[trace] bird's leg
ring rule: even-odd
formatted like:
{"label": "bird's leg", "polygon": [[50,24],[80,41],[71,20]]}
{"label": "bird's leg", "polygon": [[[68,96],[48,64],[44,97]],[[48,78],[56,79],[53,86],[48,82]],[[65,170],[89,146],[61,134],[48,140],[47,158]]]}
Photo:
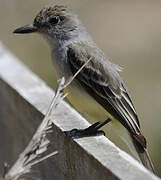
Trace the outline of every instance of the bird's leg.
{"label": "bird's leg", "polygon": [[110,122],[112,120],[109,118],[103,122],[99,123],[101,122],[97,122],[88,127],[89,128],[83,129],[73,129],[69,131],[66,131],[64,132],[66,136],[67,136],[71,137],[75,139],[76,138],[88,137],[92,136],[96,136],[105,135],[104,131],[100,130],[98,130],[106,124]]}

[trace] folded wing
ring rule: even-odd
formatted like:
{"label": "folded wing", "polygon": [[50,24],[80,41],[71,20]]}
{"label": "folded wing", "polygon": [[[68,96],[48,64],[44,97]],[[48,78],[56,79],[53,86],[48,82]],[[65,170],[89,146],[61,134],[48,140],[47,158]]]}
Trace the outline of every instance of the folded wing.
{"label": "folded wing", "polygon": [[85,45],[86,48],[84,48],[84,44],[80,43],[81,44],[73,44],[69,46],[67,54],[68,55],[68,59],[72,73],[75,74],[81,67],[85,63],[90,59],[92,59],[88,63],[76,77],[76,78],[80,83],[93,98],[105,108],[111,115],[122,123],[124,127],[128,129],[132,136],[133,135],[136,140],[142,147],[146,148],[146,142],[145,137],[141,135],[139,121],[134,107],[129,94],[126,86],[119,74],[119,67],[113,64],[105,58],[104,54],[98,49],[93,45]]}

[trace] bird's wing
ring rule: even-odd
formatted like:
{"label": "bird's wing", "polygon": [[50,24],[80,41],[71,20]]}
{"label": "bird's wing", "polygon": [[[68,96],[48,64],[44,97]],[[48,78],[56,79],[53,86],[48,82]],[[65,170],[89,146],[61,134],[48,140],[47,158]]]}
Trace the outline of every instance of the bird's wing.
{"label": "bird's wing", "polygon": [[75,74],[82,66],[85,63],[90,59],[91,59],[85,67],[81,71],[76,77],[76,78],[80,83],[95,100],[103,106],[111,115],[122,123],[134,137],[143,147],[146,147],[146,143],[145,138],[141,135],[139,121],[134,107],[129,94],[126,86],[119,74],[119,68],[115,65],[106,60],[104,54],[99,49],[94,46],[89,45],[80,43],[81,44],[73,44],[68,47],[67,57],[72,73]]}

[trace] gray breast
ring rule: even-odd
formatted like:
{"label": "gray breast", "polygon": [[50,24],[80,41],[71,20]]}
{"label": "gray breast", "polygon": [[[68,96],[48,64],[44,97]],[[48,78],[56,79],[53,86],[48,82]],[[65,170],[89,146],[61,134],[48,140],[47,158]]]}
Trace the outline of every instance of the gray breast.
{"label": "gray breast", "polygon": [[71,75],[71,73],[69,65],[67,59],[67,47],[60,47],[62,48],[58,47],[60,48],[54,48],[52,51],[52,61],[58,77],[60,78],[64,76],[66,79],[70,77]]}

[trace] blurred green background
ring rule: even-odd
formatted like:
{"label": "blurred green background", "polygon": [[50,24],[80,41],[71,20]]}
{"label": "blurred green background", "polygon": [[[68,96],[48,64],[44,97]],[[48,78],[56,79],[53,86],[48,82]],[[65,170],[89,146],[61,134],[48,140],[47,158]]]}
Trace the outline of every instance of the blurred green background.
{"label": "blurred green background", "polygon": [[46,81],[49,86],[56,88],[56,82],[55,75],[50,58],[50,52],[46,44],[39,35],[34,34],[30,35],[22,35],[20,36],[12,34],[13,30],[18,27],[32,22],[33,18],[44,5],[53,3],[56,4],[63,4],[67,5],[71,8],[78,14],[97,44],[114,63],[121,65],[124,69],[122,74],[129,88],[140,119],[143,134],[147,137],[148,145],[148,149],[155,166],[158,175],[161,176],[161,1],[159,0],[95,0],[58,0],[60,1],[42,0],[37,1],[29,0],[0,0],[0,40],[20,59],[33,71]]}

